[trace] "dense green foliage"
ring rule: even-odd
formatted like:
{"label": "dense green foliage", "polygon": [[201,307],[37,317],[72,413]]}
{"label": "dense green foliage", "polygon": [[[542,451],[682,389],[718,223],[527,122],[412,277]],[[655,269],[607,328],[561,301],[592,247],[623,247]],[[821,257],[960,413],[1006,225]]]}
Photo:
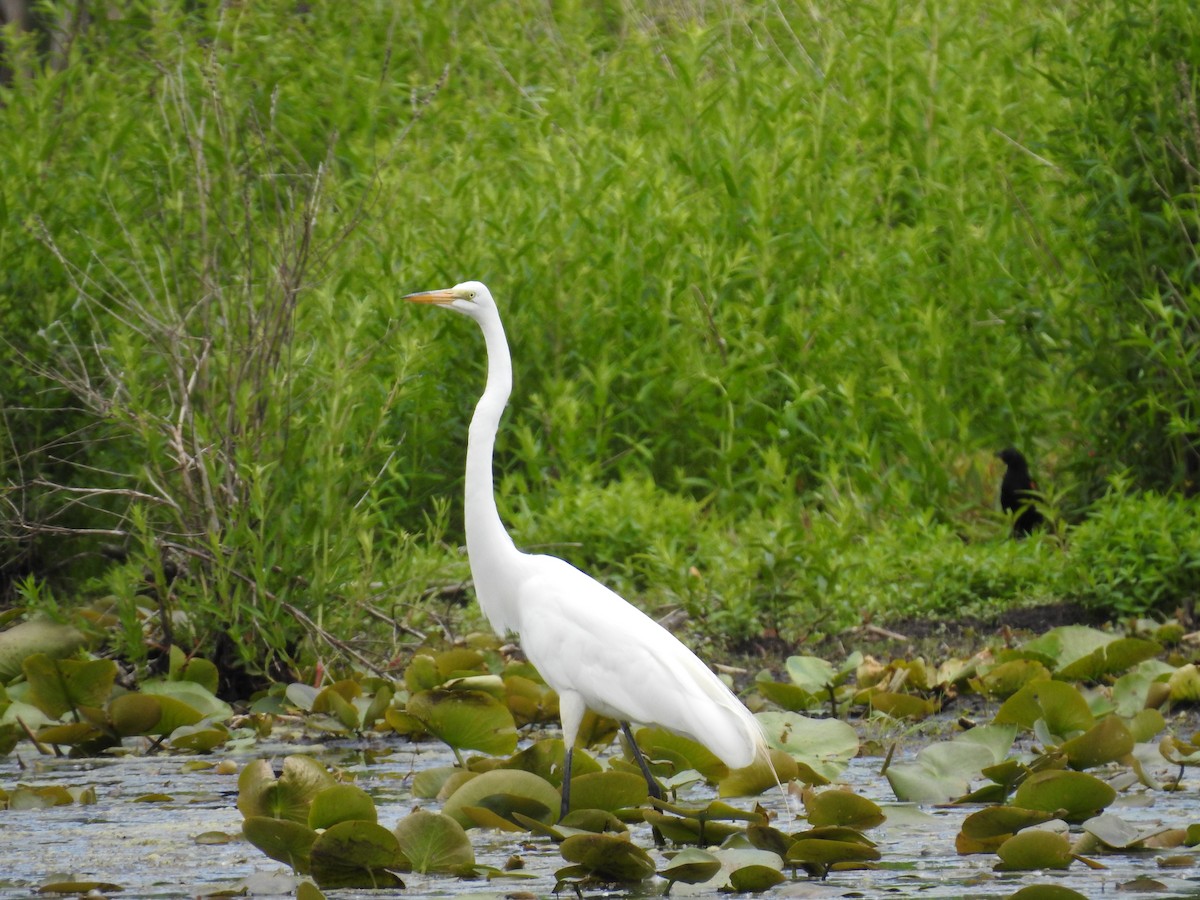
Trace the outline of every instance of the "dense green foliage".
{"label": "dense green foliage", "polygon": [[[497,448],[501,507],[520,545],[546,547],[603,574],[644,606],[682,602],[708,637],[738,639],[772,625],[788,637],[857,620],[1078,596],[1127,612],[1171,608],[1191,595],[1155,558],[1112,562],[1133,579],[1115,597],[1087,569],[1123,531],[1102,526],[1120,497],[1087,522],[1086,557],[1077,556],[1072,528],[1111,484],[1190,494],[1197,474],[1197,84],[1200,26],[1185,0],[1065,7],[875,2],[811,8],[721,0],[689,6],[611,2],[513,3],[490,4],[200,4],[93,18],[58,59],[42,56],[36,35],[5,34],[10,84],[0,88],[0,205],[1,313],[10,353],[0,369],[6,514],[2,567],[28,596],[113,594],[130,654],[140,653],[146,594],[193,644],[222,643],[248,662],[298,653],[304,614],[345,638],[362,634],[369,607],[421,626],[423,588],[464,576],[459,499],[466,422],[483,377],[483,345],[468,321],[397,305],[399,294],[480,278],[501,302],[517,368],[513,406]],[[999,448],[1013,443],[1030,455],[1060,526],[1055,534],[1013,544],[995,507]]]}

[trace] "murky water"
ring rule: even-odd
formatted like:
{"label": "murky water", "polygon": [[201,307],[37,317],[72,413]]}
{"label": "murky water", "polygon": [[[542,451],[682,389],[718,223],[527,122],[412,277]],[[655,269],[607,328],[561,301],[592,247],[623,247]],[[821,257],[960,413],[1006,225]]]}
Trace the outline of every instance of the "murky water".
{"label": "murky water", "polygon": [[[293,897],[297,882],[285,865],[277,863],[240,838],[242,816],[236,808],[236,776],[188,770],[197,757],[171,756],[135,757],[81,762],[29,756],[26,747],[0,760],[0,786],[11,791],[19,784],[93,787],[97,803],[0,812],[0,898],[27,898],[48,882],[63,880],[106,882],[122,887],[122,897],[155,898],[199,897],[244,889],[254,897]],[[1029,883],[1056,883],[1093,897],[1124,896],[1137,876],[1155,877],[1163,885],[1134,895],[1161,897],[1200,897],[1200,864],[1189,849],[1180,851],[1187,865],[1163,869],[1158,858],[1169,854],[1104,854],[1104,870],[1093,870],[1076,861],[1066,873],[995,874],[995,854],[958,856],[954,838],[970,809],[945,809],[896,804],[876,758],[854,759],[842,780],[855,791],[887,806],[889,821],[868,832],[883,854],[877,871],[834,874],[824,882],[799,877],[768,892],[765,897],[952,898],[1004,898]],[[472,831],[477,862],[502,868],[512,855],[520,856],[531,879],[466,880],[442,876],[405,875],[406,891],[329,891],[328,897],[502,897],[518,892],[547,897],[554,890],[554,871],[565,864],[551,841],[518,834]],[[372,744],[370,756],[346,743],[319,748],[275,746],[237,760],[306,751],[354,773],[376,802],[380,823],[390,828],[416,805],[407,791],[414,771],[452,762],[449,752],[430,745]],[[1130,789],[1109,810],[1141,827],[1183,827],[1200,821],[1200,795],[1193,789],[1171,793]],[[662,894],[666,882],[655,879],[637,887],[603,892],[607,896],[638,897]],[[711,889],[676,884],[670,895],[715,894]],[[228,843],[201,843],[196,838],[208,832],[232,836]],[[680,799],[702,803],[712,795],[698,787]],[[763,799],[774,812],[783,813],[783,799],[776,794]],[[170,801],[138,802],[146,794],[168,794]],[[642,847],[653,847],[648,830],[633,837]]]}

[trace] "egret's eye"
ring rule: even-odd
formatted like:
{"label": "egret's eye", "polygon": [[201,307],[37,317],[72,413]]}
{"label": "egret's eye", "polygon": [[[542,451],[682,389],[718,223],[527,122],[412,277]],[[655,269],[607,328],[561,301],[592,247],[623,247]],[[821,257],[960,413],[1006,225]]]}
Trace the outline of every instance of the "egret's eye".
{"label": "egret's eye", "polygon": [[468,296],[469,299],[474,300],[476,296],[476,292],[475,291],[471,291]]}

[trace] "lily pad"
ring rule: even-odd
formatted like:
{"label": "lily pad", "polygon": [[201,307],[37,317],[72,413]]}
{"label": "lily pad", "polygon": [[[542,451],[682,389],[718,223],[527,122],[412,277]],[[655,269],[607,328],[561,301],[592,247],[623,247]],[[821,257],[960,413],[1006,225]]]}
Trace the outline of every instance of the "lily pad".
{"label": "lily pad", "polygon": [[670,884],[676,882],[695,884],[706,882],[719,872],[722,864],[718,858],[708,851],[696,848],[685,848],[673,856],[667,866],[657,874]]}
{"label": "lily pad", "polygon": [[1033,728],[1038,720],[1043,720],[1050,732],[1062,739],[1088,729],[1094,724],[1094,717],[1085,699],[1075,686],[1061,681],[1050,680],[1033,682],[1020,690],[1003,703],[993,720],[995,724],[1012,723],[1027,729]]}
{"label": "lily pad", "polygon": [[1117,793],[1110,785],[1087,773],[1068,770],[1050,770],[1035,773],[1024,781],[1017,789],[1013,802],[1017,807],[1054,813],[1069,822],[1081,822],[1095,815],[1112,803]]}
{"label": "lily pad", "polygon": [[302,874],[309,872],[311,847],[317,836],[315,831],[303,824],[290,820],[257,816],[247,816],[243,822],[242,831],[247,840],[269,857],[291,866],[295,872]]}
{"label": "lily pad", "polygon": [[334,784],[321,790],[313,797],[308,816],[308,823],[311,828],[318,830],[327,829],[343,821],[359,820],[373,822],[377,822],[377,812],[372,798],[363,790],[355,785],[343,784]]}
{"label": "lily pad", "polygon": [[1095,648],[1085,655],[1060,668],[1057,675],[1061,678],[1082,681],[1096,681],[1106,676],[1124,672],[1140,662],[1155,657],[1163,648],[1156,642],[1140,638],[1121,637]]}
{"label": "lily pad", "polygon": [[583,867],[594,877],[604,881],[621,882],[635,882],[644,880],[656,874],[654,863],[646,851],[629,841],[628,836],[616,836],[608,834],[582,834],[568,837],[560,845],[560,852],[565,860]]}
{"label": "lily pad", "polygon": [[810,825],[816,827],[834,825],[863,830],[879,825],[885,821],[886,817],[879,806],[872,801],[849,790],[835,789],[818,793],[810,790],[804,792],[804,801]]}
{"label": "lily pad", "polygon": [[443,813],[465,828],[473,827],[477,823],[464,811],[464,807],[484,807],[511,822],[511,812],[518,812],[548,824],[556,820],[561,803],[559,791],[543,779],[530,773],[517,770],[498,769],[478,775],[462,785],[444,802]]}
{"label": "lily pad", "polygon": [[1070,846],[1067,837],[1057,832],[1029,829],[1016,834],[1004,842],[997,851],[1001,861],[995,868],[1002,871],[1018,871],[1042,869],[1067,869],[1072,861]]}
{"label": "lily pad", "polygon": [[1059,749],[1066,755],[1070,766],[1078,770],[1090,768],[1123,758],[1134,750],[1135,740],[1128,727],[1115,715],[1108,715],[1099,721],[1086,732],[1071,739],[1062,744]]}
{"label": "lily pad", "polygon": [[475,863],[473,848],[466,832],[459,823],[447,815],[418,809],[399,822],[394,830],[400,850],[412,870],[422,874],[440,872],[463,875],[471,872]]}
{"label": "lily pad", "polygon": [[403,882],[390,870],[402,867],[404,861],[396,837],[392,832],[373,822],[355,820],[341,822],[331,827],[317,837],[310,848],[310,872],[320,888],[368,888],[403,887]]}
{"label": "lily pad", "polygon": [[722,761],[705,747],[697,742],[660,728],[642,728],[637,731],[635,738],[647,760],[668,759],[676,766],[676,770],[691,769],[700,773],[707,781],[716,782],[728,774],[728,769]]}
{"label": "lily pad", "polygon": [[1087,900],[1087,896],[1064,886],[1051,884],[1037,884],[1025,886],[1009,896],[1006,900]]}
{"label": "lily pad", "polygon": [[259,816],[289,820],[307,825],[310,805],[320,791],[336,783],[322,765],[308,756],[293,755],[285,758],[281,774],[277,779],[267,760],[257,760],[247,763],[239,776],[238,808],[246,817]]}
{"label": "lily pad", "polygon": [[644,778],[636,774],[614,771],[604,771],[572,777],[570,793],[570,810],[596,809],[611,811],[639,806],[648,800],[648,787]]}
{"label": "lily pad", "polygon": [[117,670],[116,663],[110,659],[100,659],[85,661],[52,658],[44,654],[36,654],[25,659],[21,665],[29,686],[29,701],[53,719],[69,711],[84,707],[102,707],[112,692]]}
{"label": "lily pad", "polygon": [[169,654],[169,679],[175,681],[187,681],[197,683],[214,695],[218,692],[219,684],[219,672],[216,666],[209,660],[199,657],[187,657],[183,650],[177,646],[172,645]]}
{"label": "lily pad", "polygon": [[1003,758],[1015,735],[1015,726],[993,725],[971,729],[950,740],[930,745],[921,749],[913,760],[889,765],[886,776],[897,798],[904,801],[933,803],[948,802],[967,793],[973,780],[978,777],[983,769],[998,764]]}
{"label": "lily pad", "polygon": [[407,706],[407,712],[422,722],[429,731],[454,749],[471,749],[494,755],[513,753],[517,744],[516,727],[511,713],[506,706],[491,695],[484,692],[439,690],[421,692],[410,697]]}
{"label": "lily pad", "polygon": [[851,725],[836,719],[818,719],[806,717],[793,712],[772,712],[757,715],[767,735],[770,745],[789,754],[798,762],[809,766],[822,777],[832,780],[838,777],[849,760],[858,752],[859,744],[858,735]]}

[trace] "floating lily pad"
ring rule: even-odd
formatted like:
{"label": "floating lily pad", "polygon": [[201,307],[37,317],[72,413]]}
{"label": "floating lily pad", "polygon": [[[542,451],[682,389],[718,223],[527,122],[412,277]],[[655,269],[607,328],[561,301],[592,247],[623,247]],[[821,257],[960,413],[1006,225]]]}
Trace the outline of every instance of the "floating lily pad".
{"label": "floating lily pad", "polygon": [[559,846],[563,858],[584,868],[594,877],[603,881],[622,882],[639,882],[655,874],[655,865],[646,851],[629,841],[627,836],[617,836],[606,834],[586,834],[567,837]]}
{"label": "floating lily pad", "polygon": [[913,760],[893,764],[888,767],[886,776],[898,800],[916,802],[948,802],[967,793],[973,780],[980,775],[982,769],[998,764],[1003,758],[1015,736],[1015,726],[991,725],[972,729],[957,736],[951,740],[930,745],[921,749]]}
{"label": "floating lily pad", "polygon": [[202,720],[198,724],[181,726],[170,732],[169,739],[171,746],[177,750],[192,750],[197,752],[206,753],[228,741],[230,733],[225,724]]}
{"label": "floating lily pad", "polygon": [[117,671],[116,663],[111,658],[85,661],[58,659],[40,653],[24,659],[22,666],[29,688],[29,701],[53,719],[69,711],[84,707],[102,707],[111,694]]}
{"label": "floating lily pad", "polygon": [[572,777],[570,793],[570,810],[587,809],[597,809],[609,811],[639,806],[648,799],[648,787],[643,777],[630,773],[611,771],[604,771]]}
{"label": "floating lily pad", "polygon": [[729,876],[730,888],[735,892],[746,892],[755,893],[767,890],[783,882],[786,878],[779,868],[757,864],[751,864],[734,869]]}
{"label": "floating lily pad", "polygon": [[817,827],[830,825],[843,826],[861,830],[871,828],[884,822],[886,817],[879,806],[872,801],[849,790],[841,789],[823,791],[819,793],[809,790],[804,792],[804,801],[810,825]]}
{"label": "floating lily pad", "polygon": [[490,694],[480,692],[439,690],[421,692],[410,697],[407,706],[407,712],[421,721],[429,731],[454,749],[471,749],[494,755],[512,753],[518,744],[514,720],[507,707]]}
{"label": "floating lily pad", "polygon": [[422,874],[440,872],[463,875],[471,872],[475,863],[473,848],[465,831],[459,823],[447,815],[423,810],[416,810],[398,823],[394,831],[401,852],[412,870]]}
{"label": "floating lily pad", "polygon": [[1051,884],[1038,884],[1025,886],[1009,896],[1006,900],[1087,900],[1087,896],[1064,886]]}
{"label": "floating lily pad", "polygon": [[1067,741],[1060,746],[1060,751],[1066,755],[1070,766],[1080,770],[1090,768],[1123,758],[1133,751],[1135,743],[1134,737],[1126,725],[1116,715],[1109,715],[1101,719],[1086,732]]}
{"label": "floating lily pad", "polygon": [[717,783],[719,797],[755,796],[798,779],[809,785],[822,785],[830,783],[828,779],[806,766],[802,767],[788,754],[781,750],[771,749],[769,753],[769,760],[759,757],[749,766],[731,771]]}
{"label": "floating lily pad", "polygon": [[187,657],[183,650],[177,646],[172,645],[169,654],[169,679],[175,681],[190,681],[198,684],[214,695],[218,692],[219,684],[219,673],[217,667],[209,660],[199,657]]}
{"label": "floating lily pad", "polygon": [[309,827],[319,831],[344,821],[357,820],[377,822],[377,814],[374,802],[365,791],[355,785],[343,784],[334,784],[322,789],[313,796],[308,817]]}
{"label": "floating lily pad", "polygon": [[995,724],[1013,723],[1024,728],[1033,728],[1039,719],[1044,721],[1050,732],[1062,739],[1088,729],[1094,724],[1094,717],[1085,699],[1075,686],[1061,681],[1050,680],[1034,682],[1021,689],[1002,704],[993,720]]}
{"label": "floating lily pad", "polygon": [[1080,822],[1095,815],[1112,803],[1117,794],[1110,785],[1087,773],[1068,770],[1050,770],[1038,772],[1029,777],[1018,787],[1013,802],[1018,807],[1055,813],[1068,822]]}
{"label": "floating lily pad", "polygon": [[691,769],[700,773],[706,780],[714,782],[728,774],[728,768],[707,748],[695,741],[659,728],[642,728],[637,731],[635,738],[644,755],[650,760],[668,759],[675,765],[676,770]]}
{"label": "floating lily pad", "polygon": [[965,818],[961,827],[961,832],[968,837],[979,840],[1015,834],[1023,829],[1042,824],[1054,818],[1053,813],[1008,806],[994,806],[974,812]]}
{"label": "floating lily pad", "polygon": [[243,822],[242,831],[247,840],[269,857],[289,865],[296,873],[305,874],[310,870],[310,849],[318,834],[306,825],[291,820],[258,816],[247,816]]}
{"label": "floating lily pad", "polygon": [[1061,667],[1057,673],[1060,678],[1082,681],[1096,681],[1106,676],[1123,672],[1142,661],[1155,657],[1162,649],[1158,643],[1146,639],[1122,636],[1093,649],[1085,655]]}
{"label": "floating lily pad", "polygon": [[835,840],[817,837],[802,837],[792,843],[788,850],[785,861],[790,864],[816,864],[822,866],[846,862],[868,862],[880,859],[880,853],[873,845],[853,840]]}
{"label": "floating lily pad", "polygon": [[76,628],[42,619],[32,619],[11,626],[0,633],[0,684],[7,683],[21,673],[24,660],[37,656],[45,656],[49,658],[63,658],[71,655],[86,644],[86,637]]}
{"label": "floating lily pad", "polygon": [[924,719],[936,712],[938,705],[931,700],[912,694],[888,691],[871,691],[866,693],[864,701],[870,708],[893,718]]}
{"label": "floating lily pad", "polygon": [[667,880],[669,885],[675,882],[694,884],[706,882],[720,871],[722,864],[717,857],[705,850],[694,848],[685,848],[674,855],[664,869],[659,871],[659,876]]}
{"label": "floating lily pad", "polygon": [[1029,684],[1036,681],[1047,680],[1051,677],[1048,668],[1041,662],[1035,659],[1014,659],[997,664],[973,680],[972,684],[979,693],[992,698],[1007,698]]}
{"label": "floating lily pad", "polygon": [[276,778],[270,764],[265,760],[257,760],[247,763],[239,776],[238,808],[246,817],[259,816],[289,820],[307,825],[310,806],[318,792],[336,783],[324,767],[310,757],[295,755],[285,758],[280,776]]}
{"label": "floating lily pad", "polygon": [[320,888],[368,888],[403,887],[403,882],[390,870],[402,867],[404,862],[396,836],[392,832],[373,822],[355,820],[339,822],[320,834],[310,848],[310,872]]}
{"label": "floating lily pad", "polygon": [[233,717],[233,711],[229,704],[215,696],[199,683],[187,681],[151,681],[142,685],[141,693],[149,695],[171,698],[199,712],[202,717],[209,717],[218,721],[225,721]]}
{"label": "floating lily pad", "polygon": [[496,769],[476,776],[459,787],[444,803],[443,812],[465,828],[475,826],[475,821],[464,811],[464,807],[481,807],[490,810],[512,823],[511,812],[518,812],[545,823],[555,822],[561,803],[561,796],[555,788],[543,779],[530,773],[517,770]]}
{"label": "floating lily pad", "polygon": [[1019,871],[1041,869],[1067,869],[1072,861],[1070,845],[1067,837],[1059,833],[1034,829],[1030,829],[1016,834],[1004,842],[997,851],[1001,861],[995,868],[1004,871]]}
{"label": "floating lily pad", "polygon": [[858,752],[859,742],[857,734],[853,727],[837,719],[814,719],[791,712],[773,712],[762,713],[757,716],[766,733],[771,746],[782,750],[792,756],[797,762],[807,765],[822,777],[831,780],[838,777],[849,760]]}

